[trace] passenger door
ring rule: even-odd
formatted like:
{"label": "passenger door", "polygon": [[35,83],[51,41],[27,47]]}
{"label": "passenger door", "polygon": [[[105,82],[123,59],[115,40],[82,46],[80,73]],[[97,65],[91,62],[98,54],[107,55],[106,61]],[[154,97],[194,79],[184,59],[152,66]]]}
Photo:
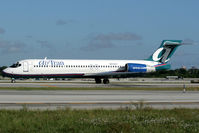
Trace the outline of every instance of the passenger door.
{"label": "passenger door", "polygon": [[29,72],[29,66],[28,62],[24,61],[26,62],[23,62],[23,72]]}

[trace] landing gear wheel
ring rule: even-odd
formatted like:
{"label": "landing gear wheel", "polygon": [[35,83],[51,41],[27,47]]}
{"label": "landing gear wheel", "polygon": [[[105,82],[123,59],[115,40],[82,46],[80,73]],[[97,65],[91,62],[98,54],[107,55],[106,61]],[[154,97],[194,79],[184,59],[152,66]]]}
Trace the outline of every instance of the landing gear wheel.
{"label": "landing gear wheel", "polygon": [[15,83],[16,82],[14,78],[12,78],[11,81],[11,83]]}
{"label": "landing gear wheel", "polygon": [[109,79],[104,79],[103,82],[105,84],[109,84]]}
{"label": "landing gear wheel", "polygon": [[97,84],[101,84],[102,82],[100,78],[95,78],[96,85]]}

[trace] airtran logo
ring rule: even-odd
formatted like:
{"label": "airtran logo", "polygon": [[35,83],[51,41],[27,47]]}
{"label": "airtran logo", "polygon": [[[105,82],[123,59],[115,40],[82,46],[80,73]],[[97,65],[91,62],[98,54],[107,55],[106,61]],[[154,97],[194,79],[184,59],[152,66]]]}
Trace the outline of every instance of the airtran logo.
{"label": "airtran logo", "polygon": [[[163,57],[163,55],[161,57],[160,54],[163,51],[164,48],[159,48],[158,50],[156,50],[156,52],[153,55],[152,58],[154,61],[160,61],[161,58]],[[165,62],[168,62],[170,59],[169,57],[167,60],[165,60]],[[160,57],[159,56],[160,56]]]}
{"label": "airtran logo", "polygon": [[64,64],[64,62],[63,61],[59,61],[47,60],[42,60],[44,61],[39,61],[39,66],[49,66],[47,65],[56,66],[63,66]]}
{"label": "airtran logo", "polygon": [[163,50],[165,48],[160,48],[157,50],[156,51],[153,55],[152,58],[154,61],[159,61],[162,57],[163,56],[159,57],[159,55]]}
{"label": "airtran logo", "polygon": [[[164,56],[159,54],[163,53],[162,52],[164,48],[162,47],[158,49],[157,49],[155,53],[153,54],[152,59],[155,61],[160,61],[160,59]],[[166,44],[176,44],[176,43],[180,44],[177,42],[165,41],[163,44],[164,47]],[[164,61],[167,62],[171,59],[169,57],[167,60]]]}

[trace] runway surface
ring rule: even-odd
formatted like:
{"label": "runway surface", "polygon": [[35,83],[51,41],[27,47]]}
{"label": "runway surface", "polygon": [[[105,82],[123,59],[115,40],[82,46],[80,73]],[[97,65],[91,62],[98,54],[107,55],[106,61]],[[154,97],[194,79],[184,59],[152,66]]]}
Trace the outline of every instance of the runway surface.
{"label": "runway surface", "polygon": [[93,82],[26,82],[8,83],[0,82],[0,87],[57,87],[74,88],[93,88],[97,87],[104,88],[118,88],[139,87],[150,88],[154,87],[157,88],[174,87],[183,87],[184,85],[187,87],[199,87],[199,84],[197,83],[181,82],[112,82],[109,84],[96,84]]}
{"label": "runway surface", "polygon": [[188,91],[184,93],[181,91],[146,91],[124,90],[84,90],[52,91],[18,91],[10,90],[12,91],[4,90],[0,90],[0,109],[20,109],[26,107],[30,109],[56,109],[63,108],[82,109],[105,108],[109,108],[113,109],[118,108],[131,108],[135,109],[136,108],[143,107],[164,108],[177,108],[181,107],[192,108],[199,108],[199,91]]}

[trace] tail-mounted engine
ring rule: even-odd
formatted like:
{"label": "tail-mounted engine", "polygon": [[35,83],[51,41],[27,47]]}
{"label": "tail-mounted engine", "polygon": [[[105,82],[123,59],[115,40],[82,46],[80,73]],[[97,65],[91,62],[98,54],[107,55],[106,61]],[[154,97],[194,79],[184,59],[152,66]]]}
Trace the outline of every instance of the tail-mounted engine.
{"label": "tail-mounted engine", "polygon": [[141,64],[131,63],[127,63],[125,66],[126,73],[127,72],[131,72],[140,73],[151,72],[155,71],[155,67],[151,66],[147,66],[146,64]]}

